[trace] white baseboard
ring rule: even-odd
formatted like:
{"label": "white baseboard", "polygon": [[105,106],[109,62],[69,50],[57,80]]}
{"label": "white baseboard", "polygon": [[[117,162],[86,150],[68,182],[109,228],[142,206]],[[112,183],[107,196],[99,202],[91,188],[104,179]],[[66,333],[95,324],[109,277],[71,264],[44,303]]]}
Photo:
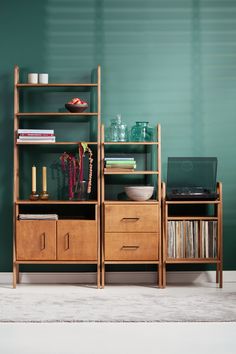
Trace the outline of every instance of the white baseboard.
{"label": "white baseboard", "polygon": [[[84,273],[80,272],[68,272],[64,273],[58,272],[22,272],[20,275],[20,283],[27,284],[31,283],[34,284],[69,284],[80,283],[89,284],[96,283],[96,272],[88,272]],[[106,284],[138,284],[157,283],[157,272],[142,272],[106,272]],[[173,271],[171,272],[167,272],[167,283],[171,284],[192,283],[198,283],[215,282],[216,271]],[[236,271],[224,271],[223,276],[224,282],[236,282]],[[0,272],[0,283],[8,284],[12,282],[12,272]]]}

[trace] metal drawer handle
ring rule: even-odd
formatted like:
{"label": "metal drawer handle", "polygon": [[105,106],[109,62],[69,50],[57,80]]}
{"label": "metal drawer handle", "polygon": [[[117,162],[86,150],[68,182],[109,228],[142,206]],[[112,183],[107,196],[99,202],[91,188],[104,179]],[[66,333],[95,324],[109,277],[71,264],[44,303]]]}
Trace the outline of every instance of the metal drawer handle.
{"label": "metal drawer handle", "polygon": [[123,247],[122,245],[122,250],[136,250],[141,246],[135,245],[124,245]]}
{"label": "metal drawer handle", "polygon": [[122,218],[121,221],[136,222],[141,218],[138,217],[132,217],[134,218],[131,217],[129,218]]}
{"label": "metal drawer handle", "polygon": [[45,233],[42,233],[40,236],[40,247],[41,251],[45,249],[46,245],[46,237]]}
{"label": "metal drawer handle", "polygon": [[70,248],[69,241],[70,236],[68,232],[65,236],[65,250],[68,250]]}

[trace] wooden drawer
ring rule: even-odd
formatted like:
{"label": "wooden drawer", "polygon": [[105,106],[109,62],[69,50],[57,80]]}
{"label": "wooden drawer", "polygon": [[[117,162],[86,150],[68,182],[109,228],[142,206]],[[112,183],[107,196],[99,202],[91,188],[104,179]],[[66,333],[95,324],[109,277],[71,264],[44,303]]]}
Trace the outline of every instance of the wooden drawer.
{"label": "wooden drawer", "polygon": [[97,220],[59,220],[57,223],[57,256],[58,260],[97,260]]}
{"label": "wooden drawer", "polygon": [[120,261],[124,260],[133,261],[158,260],[158,233],[127,233],[129,234],[121,233],[105,233],[105,260],[109,260]]}
{"label": "wooden drawer", "polygon": [[45,221],[43,220],[16,220],[16,260],[56,260],[56,221],[50,220]]}
{"label": "wooden drawer", "polygon": [[105,205],[105,232],[158,232],[158,205],[126,205]]}

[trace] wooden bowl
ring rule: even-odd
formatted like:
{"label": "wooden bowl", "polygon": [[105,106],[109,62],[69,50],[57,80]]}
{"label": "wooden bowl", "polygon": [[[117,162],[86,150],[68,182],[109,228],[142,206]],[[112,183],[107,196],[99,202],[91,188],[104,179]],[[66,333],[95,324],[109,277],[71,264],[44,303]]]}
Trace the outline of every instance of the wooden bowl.
{"label": "wooden bowl", "polygon": [[127,195],[131,200],[140,201],[144,201],[149,200],[152,196],[154,191],[154,187],[152,186],[129,186],[124,188]]}
{"label": "wooden bowl", "polygon": [[84,110],[88,108],[88,105],[72,104],[67,103],[66,102],[65,107],[69,112],[74,113],[80,113],[84,111]]}

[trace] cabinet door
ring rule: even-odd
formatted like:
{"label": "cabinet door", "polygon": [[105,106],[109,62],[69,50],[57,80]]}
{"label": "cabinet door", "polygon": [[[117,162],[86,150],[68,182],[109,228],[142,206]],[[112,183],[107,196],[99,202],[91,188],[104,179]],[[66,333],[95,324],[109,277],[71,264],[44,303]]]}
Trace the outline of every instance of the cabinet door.
{"label": "cabinet door", "polygon": [[59,220],[57,224],[57,256],[58,260],[79,261],[84,261],[97,260],[97,220]]}
{"label": "cabinet door", "polygon": [[17,260],[56,260],[56,221],[32,220],[18,220],[16,223],[16,256]]}
{"label": "cabinet door", "polygon": [[120,261],[124,260],[133,261],[158,260],[158,233],[105,233],[105,260]]}
{"label": "cabinet door", "polygon": [[105,232],[158,232],[158,205],[126,205],[105,205]]}

